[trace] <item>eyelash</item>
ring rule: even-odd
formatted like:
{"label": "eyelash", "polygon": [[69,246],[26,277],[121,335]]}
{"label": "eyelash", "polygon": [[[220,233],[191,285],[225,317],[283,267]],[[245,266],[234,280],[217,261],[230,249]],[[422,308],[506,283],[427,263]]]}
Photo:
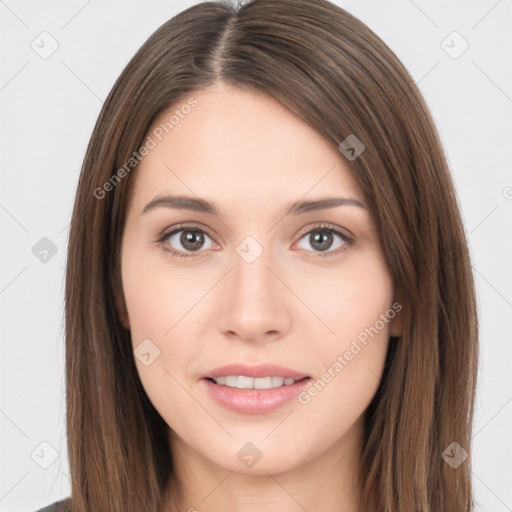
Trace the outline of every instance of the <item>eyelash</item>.
{"label": "eyelash", "polygon": [[[324,257],[328,257],[336,255],[344,251],[355,244],[355,240],[344,230],[333,225],[329,224],[322,224],[312,228],[300,235],[299,240],[314,232],[330,232],[339,236],[344,241],[345,245],[335,251],[315,252],[315,256]],[[162,244],[173,235],[181,231],[187,231],[185,230],[196,231],[208,235],[209,238],[213,240],[213,237],[206,231],[204,229],[194,225],[181,224],[161,233],[156,240],[157,243]],[[181,258],[192,258],[200,257],[200,253],[205,251],[198,251],[195,253],[185,253],[166,247],[168,248],[163,248],[174,257]]]}

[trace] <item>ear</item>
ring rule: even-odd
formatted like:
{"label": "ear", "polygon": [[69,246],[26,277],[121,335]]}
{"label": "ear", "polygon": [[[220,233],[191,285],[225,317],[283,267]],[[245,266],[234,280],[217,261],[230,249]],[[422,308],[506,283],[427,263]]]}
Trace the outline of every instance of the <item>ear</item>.
{"label": "ear", "polygon": [[112,274],[110,283],[118,319],[125,329],[130,330],[130,324],[129,317],[123,291],[121,271],[120,258],[118,257]]}
{"label": "ear", "polygon": [[128,314],[126,306],[124,299],[120,299],[122,300],[116,300],[116,306],[118,314],[118,317],[122,325],[128,330],[130,330],[130,323]]}
{"label": "ear", "polygon": [[394,317],[390,320],[389,325],[389,332],[390,336],[395,338],[399,337],[403,335],[404,319],[403,302],[399,294],[396,294],[394,300],[390,309],[395,313]]}
{"label": "ear", "polygon": [[114,294],[115,307],[117,312],[118,318],[122,325],[128,330],[130,329],[130,324],[129,317],[124,296],[123,291],[116,287],[116,291]]}

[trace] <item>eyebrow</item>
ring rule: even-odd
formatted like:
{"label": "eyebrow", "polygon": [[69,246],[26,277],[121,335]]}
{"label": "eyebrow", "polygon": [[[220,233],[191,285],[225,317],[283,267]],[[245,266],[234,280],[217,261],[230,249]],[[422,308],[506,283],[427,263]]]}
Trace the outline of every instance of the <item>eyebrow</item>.
{"label": "eyebrow", "polygon": [[[220,212],[214,204],[204,199],[187,196],[183,196],[166,195],[156,197],[145,206],[142,214],[160,207],[182,210],[188,210],[203,213],[220,217]],[[365,205],[360,201],[356,199],[344,197],[330,197],[316,200],[300,200],[292,203],[285,215],[298,215],[314,211],[319,211],[345,205],[356,206],[363,209],[367,209]]]}

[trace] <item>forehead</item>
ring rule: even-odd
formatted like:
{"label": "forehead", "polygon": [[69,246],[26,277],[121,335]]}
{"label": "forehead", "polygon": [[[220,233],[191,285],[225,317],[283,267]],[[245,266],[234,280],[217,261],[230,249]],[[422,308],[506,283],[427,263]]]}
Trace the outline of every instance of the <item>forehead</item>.
{"label": "forehead", "polygon": [[224,85],[217,85],[208,89],[195,92],[161,112],[146,135],[152,139],[152,148],[138,166],[134,193],[143,201],[162,193],[185,193],[192,195],[215,197],[216,203],[246,201],[263,206],[270,200],[285,202],[295,201],[306,195],[311,199],[335,192],[362,200],[362,194],[346,163],[338,151],[310,126],[270,96],[259,92],[251,92]]}

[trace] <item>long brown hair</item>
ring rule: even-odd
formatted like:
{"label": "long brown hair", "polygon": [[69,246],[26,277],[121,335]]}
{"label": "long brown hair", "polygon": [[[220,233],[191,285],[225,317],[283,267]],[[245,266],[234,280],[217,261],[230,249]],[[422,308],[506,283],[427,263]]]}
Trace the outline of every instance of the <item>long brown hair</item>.
{"label": "long brown hair", "polygon": [[390,342],[384,373],[375,397],[365,413],[364,445],[360,478],[363,494],[362,510],[394,512],[473,511],[470,457],[454,469],[442,454],[453,443],[449,454],[471,453],[470,446],[477,371],[478,328],[473,277],[463,225],[443,147],[427,107],[412,77],[387,45],[363,23],[327,0],[253,0],[240,5],[204,2],[183,11],[153,33],[124,69],[106,100],[92,134],[79,179],[70,230],[65,293],[67,421],[72,490],[71,504],[73,512],[158,511],[174,468],[167,438],[167,426],[150,402],[137,375],[129,333],[119,321],[120,290],[119,249],[132,173],[125,165],[142,144],[153,120],[162,110],[221,80],[236,87],[266,92],[313,127],[337,148],[352,133],[365,144],[365,152],[346,162],[364,193],[379,234],[387,262],[403,307],[403,336]]}

